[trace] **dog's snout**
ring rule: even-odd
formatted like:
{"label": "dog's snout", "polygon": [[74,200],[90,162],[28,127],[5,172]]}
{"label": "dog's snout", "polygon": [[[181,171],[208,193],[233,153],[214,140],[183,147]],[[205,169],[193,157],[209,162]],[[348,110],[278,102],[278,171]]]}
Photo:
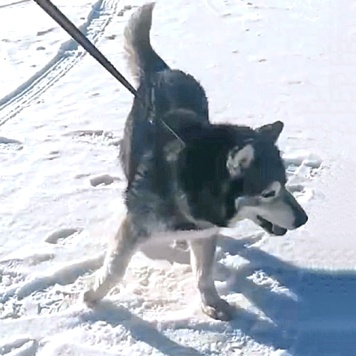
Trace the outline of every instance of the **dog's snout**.
{"label": "dog's snout", "polygon": [[308,217],[306,213],[299,203],[297,201],[293,195],[286,190],[286,199],[290,206],[293,212],[294,218],[294,229],[296,229],[306,224],[308,220]]}
{"label": "dog's snout", "polygon": [[298,228],[304,225],[305,225],[308,220],[308,218],[307,214],[303,211],[301,212],[299,212],[295,218],[294,225],[295,228]]}

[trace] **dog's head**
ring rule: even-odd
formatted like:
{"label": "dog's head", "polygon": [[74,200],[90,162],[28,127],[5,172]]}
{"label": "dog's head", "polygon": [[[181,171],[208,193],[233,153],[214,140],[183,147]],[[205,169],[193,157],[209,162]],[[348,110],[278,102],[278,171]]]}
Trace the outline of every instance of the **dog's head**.
{"label": "dog's head", "polygon": [[260,226],[270,234],[283,235],[289,230],[295,229],[303,225],[307,222],[308,218],[305,212],[294,197],[286,188],[286,175],[285,168],[278,149],[275,144],[283,128],[283,123],[279,121],[255,129],[255,137],[247,140],[239,147],[237,146],[229,151],[226,163],[226,167],[229,173],[231,180],[231,190],[228,195],[230,200],[231,216],[230,225],[239,220],[246,219],[251,220]]}

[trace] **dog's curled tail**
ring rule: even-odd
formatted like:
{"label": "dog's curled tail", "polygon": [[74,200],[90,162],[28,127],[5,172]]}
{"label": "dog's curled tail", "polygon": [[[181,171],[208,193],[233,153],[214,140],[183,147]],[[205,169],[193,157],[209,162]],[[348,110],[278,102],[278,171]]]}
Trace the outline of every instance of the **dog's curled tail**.
{"label": "dog's curled tail", "polygon": [[138,84],[145,77],[149,77],[152,73],[160,71],[169,67],[166,64],[157,54],[153,49],[150,42],[150,32],[152,24],[152,13],[155,5],[154,1],[150,3],[147,3],[142,6],[132,15],[124,32],[124,49],[125,49],[129,67],[133,77]]}

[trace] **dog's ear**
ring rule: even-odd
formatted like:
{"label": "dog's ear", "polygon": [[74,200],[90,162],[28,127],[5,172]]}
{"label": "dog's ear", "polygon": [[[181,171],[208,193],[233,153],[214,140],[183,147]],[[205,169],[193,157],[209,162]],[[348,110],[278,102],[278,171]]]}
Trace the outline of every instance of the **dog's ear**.
{"label": "dog's ear", "polygon": [[244,170],[249,167],[254,158],[254,147],[250,144],[248,144],[240,149],[237,146],[230,150],[228,154],[226,166],[231,176],[235,178],[241,176]]}
{"label": "dog's ear", "polygon": [[276,122],[270,124],[264,125],[254,130],[259,134],[261,135],[265,138],[269,139],[273,142],[277,141],[283,129],[284,125],[284,123],[280,121],[276,121]]}

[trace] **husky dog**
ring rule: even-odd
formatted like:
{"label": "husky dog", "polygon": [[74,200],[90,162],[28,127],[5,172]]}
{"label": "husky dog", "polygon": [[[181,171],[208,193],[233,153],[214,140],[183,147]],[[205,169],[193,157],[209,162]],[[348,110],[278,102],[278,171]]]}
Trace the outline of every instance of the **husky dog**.
{"label": "husky dog", "polygon": [[126,122],[120,153],[121,162],[128,182],[125,194],[126,214],[111,245],[108,249],[103,266],[96,272],[94,284],[84,293],[84,300],[90,307],[100,300],[121,280],[132,256],[139,247],[148,241],[162,243],[168,239],[189,241],[192,267],[201,300],[202,311],[214,319],[229,320],[232,316],[232,307],[218,295],[213,278],[213,269],[217,236],[221,227],[228,227],[243,219],[250,219],[271,234],[282,235],[305,224],[308,218],[303,209],[286,187],[286,172],[276,142],[283,128],[283,123],[279,121],[254,129],[244,126],[209,123],[208,101],[203,88],[193,77],[179,70],[172,70],[152,48],[150,42],[150,33],[154,3],[148,3],[139,8],[132,16],[125,30],[125,46],[130,67],[138,85],[138,92]]}

